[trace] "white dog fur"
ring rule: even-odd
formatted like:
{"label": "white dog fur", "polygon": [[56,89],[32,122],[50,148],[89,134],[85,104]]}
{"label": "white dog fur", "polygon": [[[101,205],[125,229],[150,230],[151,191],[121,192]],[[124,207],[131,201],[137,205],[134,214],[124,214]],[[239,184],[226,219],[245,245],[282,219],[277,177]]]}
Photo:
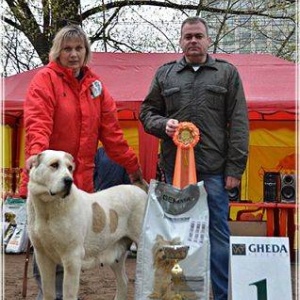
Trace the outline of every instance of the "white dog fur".
{"label": "white dog fur", "polygon": [[44,300],[55,300],[55,272],[57,263],[64,267],[63,300],[75,300],[78,296],[81,269],[90,268],[97,265],[106,264],[110,265],[116,276],[117,288],[115,300],[127,300],[127,278],[125,270],[125,261],[128,249],[133,241],[137,244],[141,231],[147,195],[142,189],[133,185],[120,185],[92,194],[87,193],[77,188],[73,182],[72,174],[74,170],[73,158],[70,154],[60,151],[46,150],[34,158],[30,172],[30,178],[28,186],[28,230],[30,239],[33,245],[42,280]]}

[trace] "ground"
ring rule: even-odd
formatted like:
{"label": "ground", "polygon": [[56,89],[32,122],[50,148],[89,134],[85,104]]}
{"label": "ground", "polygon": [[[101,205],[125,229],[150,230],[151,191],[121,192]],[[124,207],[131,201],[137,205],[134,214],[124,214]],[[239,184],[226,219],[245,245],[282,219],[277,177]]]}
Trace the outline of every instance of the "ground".
{"label": "ground", "polygon": [[[114,276],[109,267],[100,267],[82,272],[80,283],[80,292],[79,296],[81,300],[112,300],[115,293],[115,283]],[[3,300],[17,300],[24,299],[22,296],[24,267],[25,265],[25,254],[4,254],[5,264],[5,271],[4,280],[5,288]],[[128,258],[126,262],[126,268],[129,281],[128,300],[134,300],[134,283],[136,260],[133,258]],[[37,293],[37,287],[32,274],[32,254],[28,266],[27,296],[26,297],[27,300],[35,300]]]}
{"label": "ground", "polygon": [[[83,272],[81,276],[80,287],[80,292],[79,296],[81,300],[112,300],[115,293],[115,285],[114,276],[111,270],[107,267],[99,267]],[[24,268],[25,264],[25,254],[4,254],[5,266],[5,270],[4,281],[5,287],[3,300],[19,300],[24,299],[22,296]],[[134,258],[128,258],[126,262],[126,268],[129,281],[129,288],[127,300],[134,300],[134,284],[136,261]],[[27,295],[26,300],[35,300],[37,293],[37,287],[34,279],[32,275],[32,256],[31,254],[28,267]],[[295,293],[296,277],[296,270],[295,263],[292,263],[292,273],[293,295],[293,299],[296,299]]]}

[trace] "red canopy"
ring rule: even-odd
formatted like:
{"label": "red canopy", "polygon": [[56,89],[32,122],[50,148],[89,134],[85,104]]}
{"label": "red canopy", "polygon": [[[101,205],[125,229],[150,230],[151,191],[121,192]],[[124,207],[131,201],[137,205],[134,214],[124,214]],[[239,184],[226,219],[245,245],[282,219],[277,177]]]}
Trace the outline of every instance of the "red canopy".
{"label": "red canopy", "polygon": [[[268,54],[213,54],[214,57],[227,60],[237,67],[243,80],[249,111],[249,119],[266,118],[274,118],[295,119],[295,64]],[[182,54],[174,53],[93,53],[93,58],[90,64],[95,72],[100,76],[117,103],[118,109],[128,109],[134,111],[136,115],[139,110],[140,104],[143,100],[149,88],[150,83],[156,69],[164,63],[180,58]],[[40,68],[11,76],[4,79],[4,108],[5,122],[12,125],[16,119],[22,114],[24,100],[27,88],[33,76]]]}
{"label": "red canopy", "polygon": [[[235,65],[239,71],[243,81],[249,112],[249,119],[288,120],[294,120],[296,113],[295,76],[296,67],[294,63],[266,54],[213,54],[214,57],[226,60]],[[130,110],[130,113],[120,114],[125,118],[137,118],[140,106],[149,88],[154,73],[158,67],[164,63],[180,58],[183,54],[175,53],[93,53],[93,58],[90,64],[95,72],[99,75],[115,100],[117,104],[118,110]],[[4,122],[12,126],[18,126],[21,121],[24,101],[27,88],[33,76],[40,68],[5,78],[4,79]],[[140,159],[145,155],[145,160],[149,158],[149,143],[146,150],[142,148],[146,145],[140,141]],[[145,136],[140,126],[141,139]]]}

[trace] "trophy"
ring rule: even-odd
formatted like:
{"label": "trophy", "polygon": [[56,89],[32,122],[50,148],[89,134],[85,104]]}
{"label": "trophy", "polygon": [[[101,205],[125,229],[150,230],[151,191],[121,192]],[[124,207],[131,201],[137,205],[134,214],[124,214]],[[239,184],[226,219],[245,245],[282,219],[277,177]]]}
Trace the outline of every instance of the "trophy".
{"label": "trophy", "polygon": [[184,273],[178,262],[186,258],[189,248],[189,246],[181,245],[167,245],[162,248],[164,249],[163,250],[165,255],[165,259],[171,261],[173,264],[173,268],[172,266],[171,272],[173,287],[173,291],[172,296],[169,300],[184,300],[185,298],[182,294],[180,290],[180,285],[181,287],[184,279],[183,273]]}

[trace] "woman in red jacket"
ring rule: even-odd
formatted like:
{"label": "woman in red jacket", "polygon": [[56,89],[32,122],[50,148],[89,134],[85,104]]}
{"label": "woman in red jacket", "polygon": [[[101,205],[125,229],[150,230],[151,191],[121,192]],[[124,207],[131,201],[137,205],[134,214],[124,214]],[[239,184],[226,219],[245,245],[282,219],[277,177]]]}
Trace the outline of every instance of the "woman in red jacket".
{"label": "woman in red jacket", "polygon": [[[87,65],[91,57],[90,45],[87,37],[80,27],[73,25],[62,28],[55,37],[49,56],[50,63],[37,73],[30,84],[24,106],[25,142],[26,165],[30,166],[31,157],[46,149],[63,150],[73,155],[76,166],[74,174],[74,182],[79,188],[89,192],[94,192],[93,182],[94,160],[99,140],[101,141],[109,157],[117,163],[124,167],[129,175],[131,182],[143,179],[137,157],[124,138],[123,133],[118,122],[115,102],[97,75],[93,73]],[[62,269],[57,274],[57,299],[62,298]],[[20,192],[23,196],[27,194],[27,187],[28,175],[24,173]],[[35,264],[36,277],[40,276]],[[42,299],[41,290],[37,299]]]}

